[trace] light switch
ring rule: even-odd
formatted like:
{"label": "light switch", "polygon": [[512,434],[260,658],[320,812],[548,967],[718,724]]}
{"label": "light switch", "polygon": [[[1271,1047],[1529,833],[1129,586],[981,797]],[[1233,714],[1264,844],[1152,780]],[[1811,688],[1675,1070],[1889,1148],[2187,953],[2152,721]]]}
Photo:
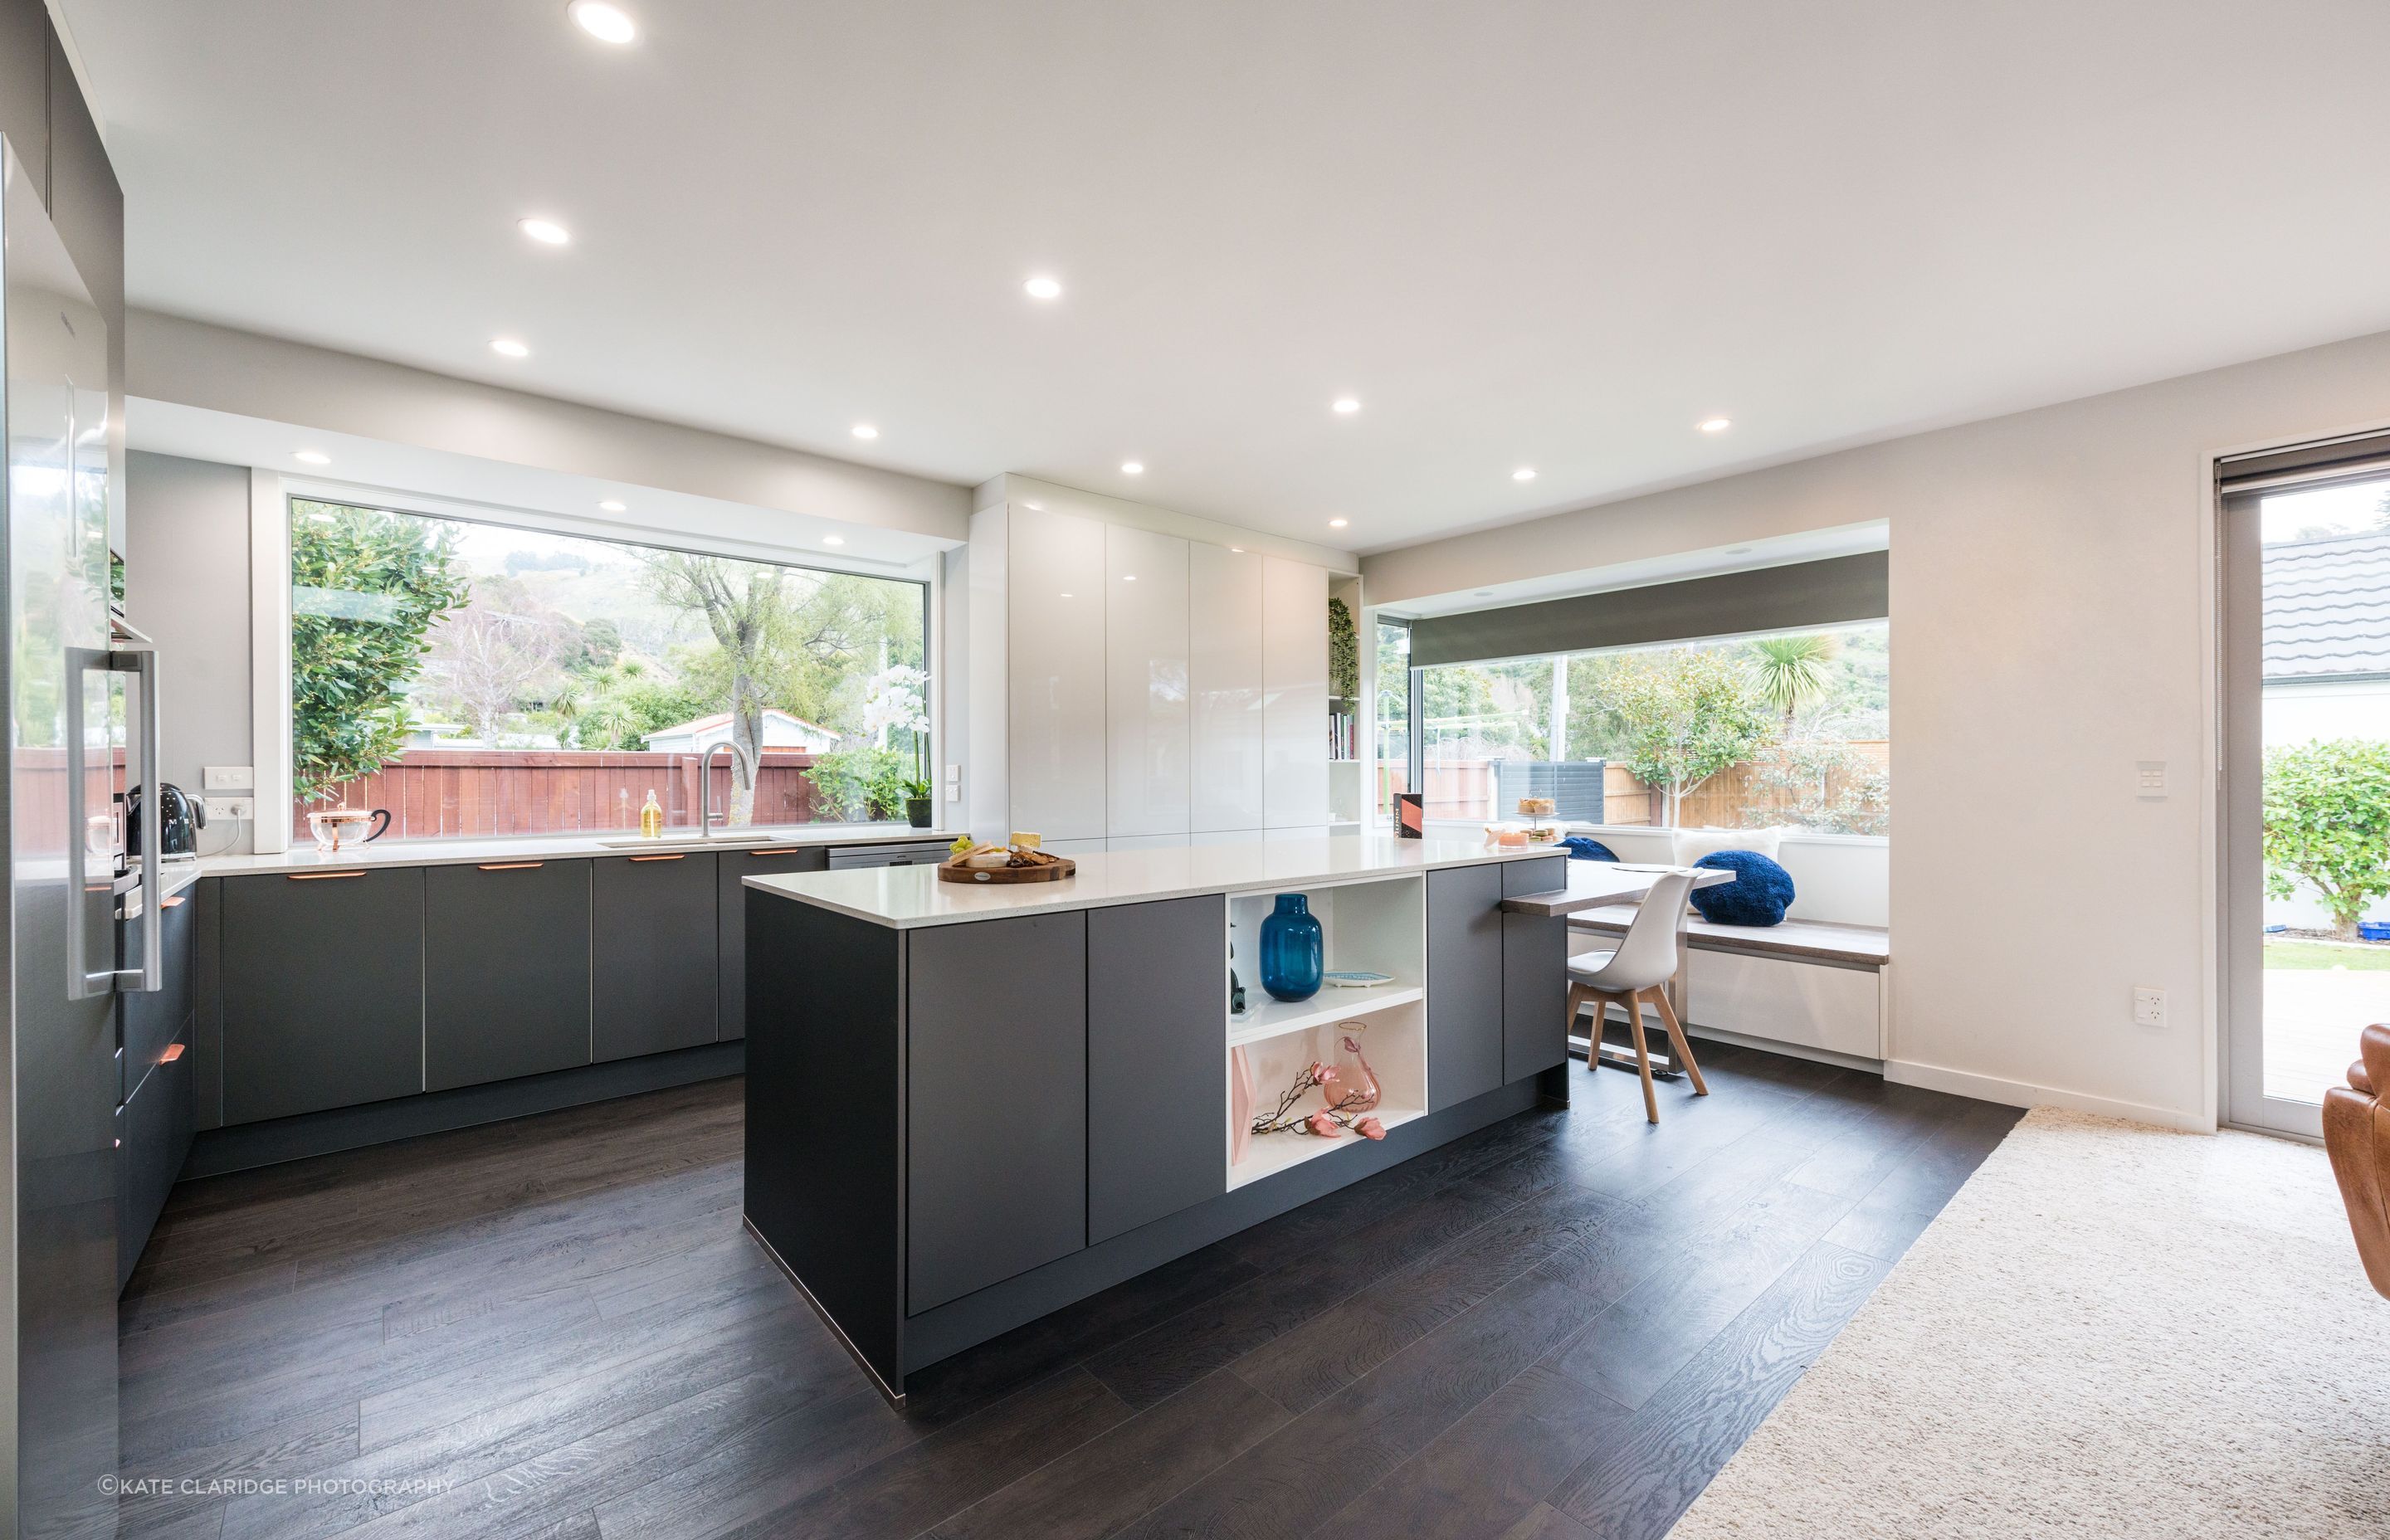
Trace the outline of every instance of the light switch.
{"label": "light switch", "polygon": [[2132,993],[2134,1020],[2137,1025],[2163,1029],[2167,1023],[2166,992],[2163,989],[2150,986],[2136,986]]}
{"label": "light switch", "polygon": [[2143,800],[2163,800],[2167,797],[2166,762],[2161,761],[2137,761],[2137,795]]}
{"label": "light switch", "polygon": [[254,790],[253,768],[250,766],[226,766],[218,765],[202,767],[202,789],[209,791],[231,791]]}

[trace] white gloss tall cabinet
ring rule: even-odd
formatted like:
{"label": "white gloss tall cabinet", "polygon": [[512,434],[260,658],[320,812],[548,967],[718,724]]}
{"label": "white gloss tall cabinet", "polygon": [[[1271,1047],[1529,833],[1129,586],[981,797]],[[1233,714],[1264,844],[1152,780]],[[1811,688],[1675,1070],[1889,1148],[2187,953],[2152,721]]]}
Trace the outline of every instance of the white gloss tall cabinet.
{"label": "white gloss tall cabinet", "polygon": [[968,563],[970,827],[982,839],[1032,829],[1062,853],[1323,835],[1329,832],[1328,568],[1287,556],[1012,498],[975,512]]}

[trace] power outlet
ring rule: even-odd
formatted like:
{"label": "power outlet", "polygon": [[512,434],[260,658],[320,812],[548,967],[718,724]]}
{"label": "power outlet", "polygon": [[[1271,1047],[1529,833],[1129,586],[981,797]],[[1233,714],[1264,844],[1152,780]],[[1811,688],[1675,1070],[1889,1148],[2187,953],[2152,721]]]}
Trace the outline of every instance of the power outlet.
{"label": "power outlet", "polygon": [[254,799],[250,797],[202,796],[199,800],[207,817],[212,823],[223,820],[249,820],[254,816]]}
{"label": "power outlet", "polygon": [[202,767],[202,789],[211,792],[230,792],[254,790],[253,768],[250,766],[216,766]]}
{"label": "power outlet", "polygon": [[2137,1025],[2153,1028],[2165,1028],[2167,1023],[2166,992],[2161,988],[2137,985],[2132,991],[2133,1019]]}

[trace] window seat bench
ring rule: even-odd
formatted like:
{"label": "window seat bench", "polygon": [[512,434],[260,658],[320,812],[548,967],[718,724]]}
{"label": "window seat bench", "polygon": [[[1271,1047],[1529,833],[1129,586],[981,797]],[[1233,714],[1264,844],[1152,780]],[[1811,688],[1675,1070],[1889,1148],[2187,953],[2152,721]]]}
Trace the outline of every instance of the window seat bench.
{"label": "window seat bench", "polygon": [[[1721,926],[1689,915],[1682,932],[1686,951],[1671,994],[1686,1024],[1701,1034],[1845,1063],[1877,1066],[1887,1055],[1891,947],[1886,928],[1794,919],[1768,928]],[[1637,910],[1623,905],[1580,911],[1569,917],[1572,955],[1611,943],[1628,928]]]}

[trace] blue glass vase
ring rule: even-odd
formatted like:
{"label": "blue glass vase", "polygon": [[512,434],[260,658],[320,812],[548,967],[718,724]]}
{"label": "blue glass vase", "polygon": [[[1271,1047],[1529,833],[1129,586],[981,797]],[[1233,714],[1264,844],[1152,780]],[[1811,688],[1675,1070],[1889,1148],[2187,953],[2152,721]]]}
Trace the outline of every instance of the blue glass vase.
{"label": "blue glass vase", "polygon": [[1319,921],[1308,912],[1306,896],[1299,893],[1278,894],[1275,910],[1264,919],[1259,930],[1259,971],[1264,989],[1276,999],[1292,1002],[1310,998],[1321,988],[1324,961],[1323,931]]}

